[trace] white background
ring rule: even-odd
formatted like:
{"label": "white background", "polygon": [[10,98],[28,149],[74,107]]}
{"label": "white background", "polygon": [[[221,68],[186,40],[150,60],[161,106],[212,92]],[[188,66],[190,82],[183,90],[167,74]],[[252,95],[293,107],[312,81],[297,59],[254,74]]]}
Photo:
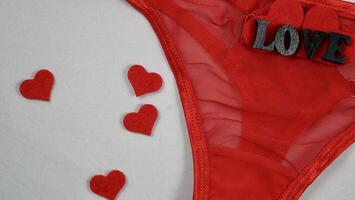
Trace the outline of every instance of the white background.
{"label": "white background", "polygon": [[[104,174],[113,169],[119,169],[127,175],[127,184],[120,194],[119,200],[192,200],[193,177],[191,152],[185,123],[174,79],[157,39],[150,26],[144,17],[123,0],[0,0],[0,200],[91,200],[102,199],[89,191],[88,182],[91,176],[98,174]],[[355,199],[355,147],[353,146],[334,163],[305,193],[303,200],[346,200]],[[19,95],[18,86],[21,81],[32,77],[37,69],[48,68],[54,73],[56,80],[50,103],[26,100]],[[126,78],[127,68],[133,64],[143,64],[148,70],[159,72],[165,80],[164,86],[160,92],[141,98],[135,97]],[[125,113],[135,111],[143,103],[152,103],[160,110],[160,116],[151,138],[127,132],[120,124]]]}

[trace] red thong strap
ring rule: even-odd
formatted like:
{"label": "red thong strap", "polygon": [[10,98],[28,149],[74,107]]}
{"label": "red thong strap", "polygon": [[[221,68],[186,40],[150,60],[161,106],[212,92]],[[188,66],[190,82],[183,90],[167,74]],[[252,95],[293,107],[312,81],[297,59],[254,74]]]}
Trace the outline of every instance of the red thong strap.
{"label": "red thong strap", "polygon": [[[355,141],[355,36],[355,5],[334,0],[165,0],[127,0],[136,8],[144,14],[152,25],[159,38],[176,79],[184,110],[193,152],[194,166],[194,200],[296,200],[324,169]],[[285,25],[292,26],[300,37],[298,49],[293,55],[283,56],[275,51],[265,51],[253,48],[256,37],[256,20],[266,20],[270,23],[265,33],[265,45],[272,43],[279,28]],[[325,32],[326,36],[317,49],[312,59],[306,56],[306,44],[302,34],[302,29]],[[346,35],[351,39],[349,43],[343,42],[342,50],[333,50],[341,43],[336,41],[330,49],[332,34]],[[344,64],[330,62],[324,59],[324,53],[335,52],[334,59],[345,56]],[[284,42],[293,41],[285,37]]]}

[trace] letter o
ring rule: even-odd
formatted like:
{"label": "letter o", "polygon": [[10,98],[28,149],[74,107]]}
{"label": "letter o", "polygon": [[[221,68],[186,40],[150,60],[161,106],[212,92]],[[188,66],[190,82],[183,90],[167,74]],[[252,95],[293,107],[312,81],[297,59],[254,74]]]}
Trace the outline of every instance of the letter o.
{"label": "letter o", "polygon": [[[289,25],[285,25],[278,29],[278,30],[275,37],[275,46],[277,50],[281,55],[285,56],[289,56],[294,54],[297,50],[299,46],[300,39],[297,31],[293,26]],[[288,49],[286,49],[285,44],[285,36],[287,32],[289,33],[290,37],[290,44]]]}

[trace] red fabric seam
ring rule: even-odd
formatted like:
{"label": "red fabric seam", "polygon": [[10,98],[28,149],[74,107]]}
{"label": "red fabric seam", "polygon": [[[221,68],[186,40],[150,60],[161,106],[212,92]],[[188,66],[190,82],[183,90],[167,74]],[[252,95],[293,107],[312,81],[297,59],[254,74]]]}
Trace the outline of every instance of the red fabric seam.
{"label": "red fabric seam", "polygon": [[291,182],[285,192],[281,196],[278,200],[295,200],[299,198],[305,190],[324,170],[355,141],[355,124],[350,127],[341,134],[329,142],[318,154],[312,162],[300,172],[296,178]]}
{"label": "red fabric seam", "polygon": [[355,4],[350,2],[346,2],[339,0],[298,0],[301,2],[305,4],[309,4],[318,5],[324,6],[335,10],[339,12],[338,14],[350,18],[355,19],[355,8],[351,8],[355,6]]}

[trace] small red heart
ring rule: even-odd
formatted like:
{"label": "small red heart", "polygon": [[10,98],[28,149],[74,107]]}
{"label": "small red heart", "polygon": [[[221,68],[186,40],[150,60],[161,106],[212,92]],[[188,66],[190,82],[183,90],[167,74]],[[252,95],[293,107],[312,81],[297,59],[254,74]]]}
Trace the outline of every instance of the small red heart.
{"label": "small red heart", "polygon": [[148,73],[145,69],[145,68],[139,65],[134,65],[129,69],[128,74],[128,78],[134,90],[137,97],[153,92],[157,91],[161,88],[163,81],[160,75],[156,73]]}
{"label": "small red heart", "polygon": [[97,175],[93,177],[90,181],[90,187],[92,191],[92,192],[109,200],[115,200],[118,194],[124,185],[125,183],[125,175],[121,172],[117,170],[115,170],[110,172],[107,176]]}
{"label": "small red heart", "polygon": [[337,13],[333,10],[332,9],[321,6],[314,6],[309,10],[305,16],[305,18],[303,24],[303,28],[311,29],[319,31],[330,32],[335,32],[339,30],[339,18]]}
{"label": "small red heart", "polygon": [[303,21],[304,17],[304,11],[300,2],[296,0],[277,0],[272,3],[268,12],[268,20],[270,20],[271,25],[278,25],[276,26],[287,24],[292,25],[298,28],[302,26]]}
{"label": "small red heart", "polygon": [[49,101],[52,89],[54,82],[54,77],[52,73],[50,71],[46,70],[41,70],[36,73],[34,79],[30,80],[26,80],[22,82],[19,89],[22,96],[28,99],[36,100]]}
{"label": "small red heart", "polygon": [[125,116],[123,122],[126,129],[132,132],[139,133],[149,136],[151,136],[152,130],[157,119],[158,115],[158,110],[152,105],[148,104],[141,107],[138,113],[130,113]]}

